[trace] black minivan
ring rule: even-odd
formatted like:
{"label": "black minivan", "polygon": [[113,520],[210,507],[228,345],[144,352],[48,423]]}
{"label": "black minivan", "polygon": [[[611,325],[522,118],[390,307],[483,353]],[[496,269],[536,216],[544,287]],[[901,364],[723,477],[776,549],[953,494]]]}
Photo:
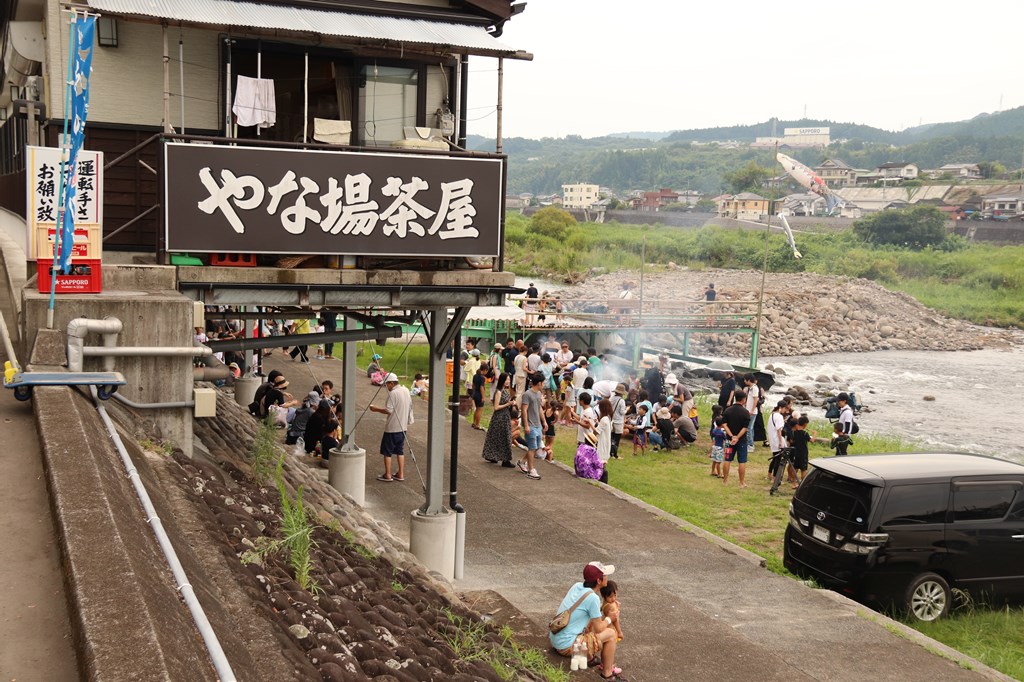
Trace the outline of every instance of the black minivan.
{"label": "black minivan", "polygon": [[955,587],[989,603],[1024,597],[1024,465],[978,455],[937,453],[894,453],[817,459],[811,462],[813,470],[794,494],[785,536],[784,565],[794,574],[811,579],[864,602],[903,609],[919,620],[932,621],[948,613]]}

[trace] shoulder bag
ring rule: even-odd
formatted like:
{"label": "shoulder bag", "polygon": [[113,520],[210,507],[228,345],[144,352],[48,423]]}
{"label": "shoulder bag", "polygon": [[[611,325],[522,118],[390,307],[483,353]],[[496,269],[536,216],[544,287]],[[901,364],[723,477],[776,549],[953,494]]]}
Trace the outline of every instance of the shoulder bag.
{"label": "shoulder bag", "polygon": [[591,590],[589,590],[579,598],[574,605],[568,609],[557,614],[548,624],[548,628],[551,633],[556,633],[564,629],[569,623],[571,615],[576,608],[591,594],[595,593]]}

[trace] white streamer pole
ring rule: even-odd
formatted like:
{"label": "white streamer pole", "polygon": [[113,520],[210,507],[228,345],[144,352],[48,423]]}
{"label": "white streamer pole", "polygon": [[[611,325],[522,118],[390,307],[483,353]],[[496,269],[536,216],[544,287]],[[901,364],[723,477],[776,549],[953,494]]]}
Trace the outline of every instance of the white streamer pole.
{"label": "white streamer pole", "polygon": [[308,138],[308,89],[309,69],[308,50],[306,50],[304,56],[304,98],[303,121],[303,143],[307,142]]}
{"label": "white streamer pole", "polygon": [[180,83],[179,88],[180,110],[181,115],[180,120],[180,133],[185,135],[185,106],[184,83],[183,39],[179,33],[179,79]]}

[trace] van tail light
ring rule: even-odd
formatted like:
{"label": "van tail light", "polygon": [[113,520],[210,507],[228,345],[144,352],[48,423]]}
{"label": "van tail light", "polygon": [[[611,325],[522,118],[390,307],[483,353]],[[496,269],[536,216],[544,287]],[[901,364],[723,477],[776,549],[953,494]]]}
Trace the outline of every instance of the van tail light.
{"label": "van tail light", "polygon": [[858,554],[870,554],[883,545],[888,539],[888,534],[882,533],[859,533],[853,535],[851,539],[858,543],[850,542],[843,543],[840,547],[841,551]]}

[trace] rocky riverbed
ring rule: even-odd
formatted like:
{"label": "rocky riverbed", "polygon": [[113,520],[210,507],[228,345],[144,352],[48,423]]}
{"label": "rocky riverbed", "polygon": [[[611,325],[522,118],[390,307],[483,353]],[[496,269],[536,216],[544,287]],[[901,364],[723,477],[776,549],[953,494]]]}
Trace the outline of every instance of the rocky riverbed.
{"label": "rocky riverbed", "polygon": [[[1019,337],[1012,332],[979,326],[946,317],[924,306],[908,295],[891,291],[869,280],[826,276],[810,273],[769,273],[765,281],[760,353],[764,356],[792,356],[836,352],[860,352],[882,350],[970,350],[1014,345]],[[718,293],[716,308],[717,312],[754,312],[760,291],[762,274],[756,271],[716,270],[692,271],[677,270],[644,276],[644,308],[660,309],[653,301],[663,302],[678,310],[681,302],[697,301],[706,284],[713,282]],[[585,284],[566,288],[552,293],[564,299],[589,299],[604,301],[618,297],[624,281],[639,282],[638,273],[612,273],[588,280]],[[691,337],[691,353],[730,358],[749,357],[750,336],[734,334],[704,334]],[[701,311],[696,305],[691,312]]]}

